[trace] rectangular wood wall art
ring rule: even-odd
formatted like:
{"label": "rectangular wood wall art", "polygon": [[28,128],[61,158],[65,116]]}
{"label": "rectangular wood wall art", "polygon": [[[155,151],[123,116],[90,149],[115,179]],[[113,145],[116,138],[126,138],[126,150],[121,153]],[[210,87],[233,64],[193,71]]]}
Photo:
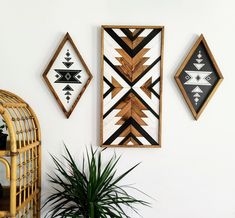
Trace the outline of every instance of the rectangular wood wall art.
{"label": "rectangular wood wall art", "polygon": [[160,26],[102,26],[102,58],[101,71],[102,71],[101,82],[101,146],[108,147],[160,147],[161,143],[161,108],[163,49],[164,27]]}

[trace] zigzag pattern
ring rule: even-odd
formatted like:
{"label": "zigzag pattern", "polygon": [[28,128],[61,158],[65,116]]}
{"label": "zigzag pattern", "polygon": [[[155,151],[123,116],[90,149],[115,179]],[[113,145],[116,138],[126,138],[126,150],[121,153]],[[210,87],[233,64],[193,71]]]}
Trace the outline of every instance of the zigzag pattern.
{"label": "zigzag pattern", "polygon": [[102,136],[103,140],[103,145],[126,145],[131,146],[154,145],[158,145],[159,110],[160,100],[160,77],[161,45],[161,28],[146,29],[142,28],[137,29],[121,28],[104,28],[104,48],[103,59],[104,63],[103,80],[103,130]]}

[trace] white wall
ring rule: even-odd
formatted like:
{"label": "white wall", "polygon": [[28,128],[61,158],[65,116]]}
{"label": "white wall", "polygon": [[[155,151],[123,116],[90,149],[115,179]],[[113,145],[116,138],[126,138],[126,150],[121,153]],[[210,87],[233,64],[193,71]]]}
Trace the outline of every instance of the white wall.
{"label": "white wall", "polygon": [[[85,150],[85,146],[92,144],[98,147],[99,127],[99,107],[100,41],[100,25],[105,24],[148,25],[165,25],[164,79],[163,100],[163,143],[161,149],[115,149],[117,153],[123,155],[119,167],[120,172],[138,162],[143,163],[126,179],[126,183],[133,183],[156,199],[153,203],[151,208],[139,208],[144,218],[235,218],[235,149],[234,126],[235,121],[234,84],[235,79],[234,64],[235,15],[234,11],[235,5],[234,0],[225,0],[221,1],[213,0],[180,0],[176,1],[168,0],[121,0],[117,1],[109,0],[87,1],[71,0],[42,0],[38,1],[26,0],[0,0],[0,88],[14,92],[23,98],[30,104],[37,114],[41,124],[43,143],[43,194],[49,189],[45,172],[51,172],[52,164],[48,153],[59,154],[64,153],[62,141],[66,143],[74,154],[80,154]],[[68,121],[64,116],[42,78],[42,74],[49,61],[62,38],[68,30],[95,78],[78,104]],[[174,74],[197,37],[200,33],[204,34],[222,72],[225,79],[198,121],[194,120],[173,79]],[[106,155],[113,153],[113,149],[108,149]]]}

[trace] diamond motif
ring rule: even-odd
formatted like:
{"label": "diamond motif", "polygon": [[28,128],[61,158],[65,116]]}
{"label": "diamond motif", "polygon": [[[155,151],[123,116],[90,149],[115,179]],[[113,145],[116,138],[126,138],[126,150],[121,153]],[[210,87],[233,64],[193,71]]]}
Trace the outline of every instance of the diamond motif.
{"label": "diamond motif", "polygon": [[198,119],[205,107],[223,79],[223,77],[209,48],[206,41],[202,34],[193,47],[183,63],[177,72],[175,76],[176,81],[189,107],[190,108],[195,119]]}
{"label": "diamond motif", "polygon": [[201,78],[198,74],[196,78],[197,80],[198,82]]}
{"label": "diamond motif", "polygon": [[185,77],[186,80],[189,80],[190,78],[189,74],[188,76],[187,74]]}
{"label": "diamond motif", "polygon": [[53,57],[48,66],[43,74],[43,76],[47,84],[54,96],[59,105],[68,119],[90,82],[92,78],[91,74],[83,59],[69,34],[67,33],[62,41]]}
{"label": "diamond motif", "polygon": [[68,81],[71,77],[71,76],[68,72],[65,76],[65,77]]}

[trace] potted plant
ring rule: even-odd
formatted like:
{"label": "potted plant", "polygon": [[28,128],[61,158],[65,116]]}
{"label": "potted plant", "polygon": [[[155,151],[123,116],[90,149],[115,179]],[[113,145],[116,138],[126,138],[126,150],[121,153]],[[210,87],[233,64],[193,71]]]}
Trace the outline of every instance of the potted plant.
{"label": "potted plant", "polygon": [[45,217],[55,218],[53,217],[91,218],[130,218],[125,211],[123,207],[131,209],[138,214],[138,212],[135,207],[137,203],[146,206],[151,206],[148,202],[134,197],[127,193],[127,188],[133,188],[143,194],[144,193],[131,186],[125,185],[119,185],[119,182],[138,166],[137,164],[129,169],[124,173],[116,177],[116,166],[120,158],[115,155],[107,162],[103,163],[101,154],[103,150],[102,151],[98,150],[95,151],[92,149],[83,156],[83,162],[81,168],[77,165],[66,146],[65,145],[66,152],[66,156],[62,156],[62,161],[51,155],[52,158],[56,167],[55,175],[49,175],[49,181],[52,185],[53,189],[53,193],[49,195],[44,205],[49,206],[49,211],[47,212]]}
{"label": "potted plant", "polygon": [[8,134],[2,132],[5,130],[3,129],[7,130],[7,126],[4,120],[2,118],[3,125],[0,126],[0,150],[6,150],[7,140],[7,138]]}

